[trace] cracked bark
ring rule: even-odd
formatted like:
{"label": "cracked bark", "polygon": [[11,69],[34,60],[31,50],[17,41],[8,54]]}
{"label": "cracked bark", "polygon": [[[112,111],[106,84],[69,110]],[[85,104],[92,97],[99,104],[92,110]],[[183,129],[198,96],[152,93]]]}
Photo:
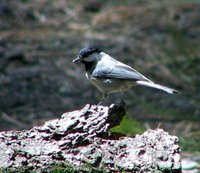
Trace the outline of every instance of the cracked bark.
{"label": "cracked bark", "polygon": [[129,172],[172,172],[176,173],[181,172],[180,155],[180,149],[178,143],[178,137],[170,135],[161,129],[152,130],[148,130],[142,134],[134,137],[118,136],[109,132],[109,129],[120,124],[126,111],[124,105],[111,105],[110,107],[91,105],[86,105],[84,108],[63,114],[60,119],[51,120],[40,126],[24,131],[9,131],[0,133],[0,169],[12,171],[14,172],[24,170],[33,170],[39,172],[51,171],[55,169],[62,168],[68,169],[79,172],[107,172],[120,172],[124,171]]}

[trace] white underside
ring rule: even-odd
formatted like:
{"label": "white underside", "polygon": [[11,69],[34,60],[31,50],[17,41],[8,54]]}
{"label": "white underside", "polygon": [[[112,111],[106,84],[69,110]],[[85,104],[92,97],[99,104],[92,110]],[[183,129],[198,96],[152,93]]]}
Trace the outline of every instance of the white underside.
{"label": "white underside", "polygon": [[88,80],[102,92],[105,93],[109,93],[122,92],[127,90],[133,86],[134,84],[133,82],[124,80],[112,79],[97,79],[93,77],[92,77],[88,74],[86,72],[86,76]]}

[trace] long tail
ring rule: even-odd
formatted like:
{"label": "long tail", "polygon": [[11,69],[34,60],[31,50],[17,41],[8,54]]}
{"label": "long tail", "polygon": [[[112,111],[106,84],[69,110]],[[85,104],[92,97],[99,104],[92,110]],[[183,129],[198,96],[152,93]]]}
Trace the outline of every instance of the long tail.
{"label": "long tail", "polygon": [[159,84],[154,83],[150,81],[136,81],[137,84],[140,85],[146,86],[158,89],[162,90],[170,94],[178,93],[178,91],[174,89],[164,86],[163,86]]}

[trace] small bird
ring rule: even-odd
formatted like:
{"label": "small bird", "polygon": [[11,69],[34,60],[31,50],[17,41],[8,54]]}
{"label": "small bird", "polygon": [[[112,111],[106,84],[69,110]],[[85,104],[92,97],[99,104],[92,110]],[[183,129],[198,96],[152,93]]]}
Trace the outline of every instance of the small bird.
{"label": "small bird", "polygon": [[174,89],[164,86],[157,84],[150,80],[133,68],[119,61],[118,61],[109,55],[99,48],[98,48],[94,46],[91,46],[81,49],[77,56],[72,62],[81,63],[85,66],[86,74],[87,79],[102,92],[102,99],[100,103],[101,104],[105,98],[106,98],[109,93],[121,92],[122,93],[127,90],[136,85],[140,85],[155,88],[166,92],[170,94],[177,93],[178,91]]}

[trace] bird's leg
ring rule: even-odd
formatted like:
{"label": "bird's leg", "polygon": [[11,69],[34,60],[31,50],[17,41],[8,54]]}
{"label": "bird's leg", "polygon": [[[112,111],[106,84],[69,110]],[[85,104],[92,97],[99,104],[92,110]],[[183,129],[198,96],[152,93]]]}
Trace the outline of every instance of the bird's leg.
{"label": "bird's leg", "polygon": [[102,93],[102,99],[101,100],[98,104],[98,106],[101,105],[108,95],[107,93]]}
{"label": "bird's leg", "polygon": [[122,90],[121,95],[122,93],[121,102],[122,103],[119,103],[124,105],[125,104],[124,99],[124,92]]}
{"label": "bird's leg", "polygon": [[121,102],[124,102],[124,92],[121,92],[122,96],[121,97]]}

